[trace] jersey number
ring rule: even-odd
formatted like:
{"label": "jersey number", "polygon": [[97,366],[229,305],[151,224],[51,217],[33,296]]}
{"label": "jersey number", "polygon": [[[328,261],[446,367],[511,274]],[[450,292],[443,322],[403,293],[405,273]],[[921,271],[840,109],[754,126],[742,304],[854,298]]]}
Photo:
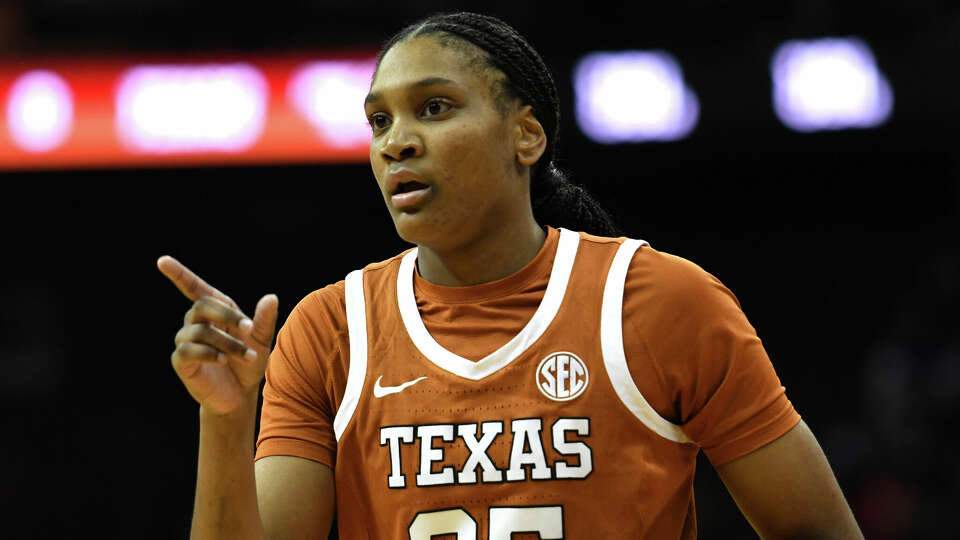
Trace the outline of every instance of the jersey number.
{"label": "jersey number", "polygon": [[[561,540],[564,536],[563,517],[562,506],[528,506],[524,507],[489,507],[489,540],[510,540],[512,533],[539,533],[541,540]],[[433,535],[456,534],[458,540],[477,540],[477,521],[462,508],[417,513],[409,528],[409,540],[430,540]]]}

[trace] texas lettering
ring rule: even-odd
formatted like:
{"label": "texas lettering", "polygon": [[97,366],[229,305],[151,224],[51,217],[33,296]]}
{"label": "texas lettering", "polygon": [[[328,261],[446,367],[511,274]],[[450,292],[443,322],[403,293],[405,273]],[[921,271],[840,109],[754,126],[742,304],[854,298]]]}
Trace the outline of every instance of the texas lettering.
{"label": "texas lettering", "polygon": [[[385,426],[380,428],[380,444],[389,454],[390,472],[386,480],[389,488],[406,488],[411,477],[417,487],[463,484],[514,482],[529,480],[585,479],[593,470],[592,450],[583,439],[590,435],[590,418],[559,418],[548,426],[539,418],[510,419],[508,427],[503,421],[488,421],[477,423]],[[495,443],[509,445],[506,467],[498,467],[488,452]],[[461,442],[467,450],[465,459],[451,459],[445,449],[455,442]],[[416,449],[416,464],[402,458],[401,445],[413,445]],[[548,463],[546,447],[551,447],[560,457]]]}

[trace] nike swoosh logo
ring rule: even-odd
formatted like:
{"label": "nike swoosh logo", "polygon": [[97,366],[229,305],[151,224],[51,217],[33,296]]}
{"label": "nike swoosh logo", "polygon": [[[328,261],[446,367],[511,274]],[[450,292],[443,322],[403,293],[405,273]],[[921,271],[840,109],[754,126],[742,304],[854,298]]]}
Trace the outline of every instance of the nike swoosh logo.
{"label": "nike swoosh logo", "polygon": [[382,374],[375,383],[373,394],[377,398],[381,398],[387,395],[398,393],[411,386],[427,378],[427,375],[401,384],[397,386],[381,386]]}

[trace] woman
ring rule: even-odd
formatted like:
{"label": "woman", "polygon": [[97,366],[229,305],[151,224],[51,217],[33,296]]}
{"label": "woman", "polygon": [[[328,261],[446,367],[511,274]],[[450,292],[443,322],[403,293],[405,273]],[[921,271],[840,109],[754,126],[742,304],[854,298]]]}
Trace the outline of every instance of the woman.
{"label": "woman", "polygon": [[[611,221],[585,194],[563,181],[553,166],[559,111],[553,81],[538,54],[508,25],[490,17],[465,13],[432,17],[404,29],[385,45],[364,106],[373,131],[369,160],[399,235],[417,248],[357,272],[302,299],[281,330],[267,367],[276,319],[277,297],[265,295],[249,320],[234,303],[167,256],[158,266],[194,303],[176,340],[173,366],[200,407],[201,429],[197,493],[192,532],[194,538],[315,538],[327,535],[336,509],[339,534],[345,538],[508,538],[518,532],[546,538],[693,538],[696,532],[692,485],[696,453],[703,448],[751,524],[763,538],[860,538],[860,533],[819,446],[790,404],[756,336],[729,290],[693,264],[616,235]],[[255,466],[252,448],[259,384],[267,373]]]}

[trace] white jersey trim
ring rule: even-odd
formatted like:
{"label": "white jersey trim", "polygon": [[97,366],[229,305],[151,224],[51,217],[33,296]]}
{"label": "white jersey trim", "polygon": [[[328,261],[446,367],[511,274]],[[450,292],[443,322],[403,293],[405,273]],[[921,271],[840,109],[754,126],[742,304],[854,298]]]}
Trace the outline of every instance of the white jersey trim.
{"label": "white jersey trim", "polygon": [[645,426],[666,439],[680,443],[692,443],[678,425],[672,423],[660,416],[649,404],[641,393],[631,375],[627,364],[623,345],[622,320],[623,293],[627,272],[634,254],[646,241],[628,239],[618,249],[608,273],[603,294],[601,316],[601,344],[604,364],[609,378],[620,400]]}
{"label": "white jersey trim", "polygon": [[480,380],[506,366],[528,349],[545,331],[554,318],[563,300],[579,244],[579,233],[560,228],[560,238],[548,285],[538,309],[528,323],[514,338],[497,350],[477,362],[470,361],[444,348],[430,335],[422,321],[416,303],[413,286],[413,282],[417,250],[412,250],[403,257],[398,274],[397,292],[400,315],[407,332],[418,349],[426,358],[440,368],[464,378],[472,380]]}
{"label": "white jersey trim", "polygon": [[350,354],[347,381],[343,398],[337,411],[333,424],[336,437],[338,442],[355,412],[362,391],[367,369],[367,337],[366,314],[363,284],[363,269],[352,271],[345,279],[345,299],[348,328]]}

